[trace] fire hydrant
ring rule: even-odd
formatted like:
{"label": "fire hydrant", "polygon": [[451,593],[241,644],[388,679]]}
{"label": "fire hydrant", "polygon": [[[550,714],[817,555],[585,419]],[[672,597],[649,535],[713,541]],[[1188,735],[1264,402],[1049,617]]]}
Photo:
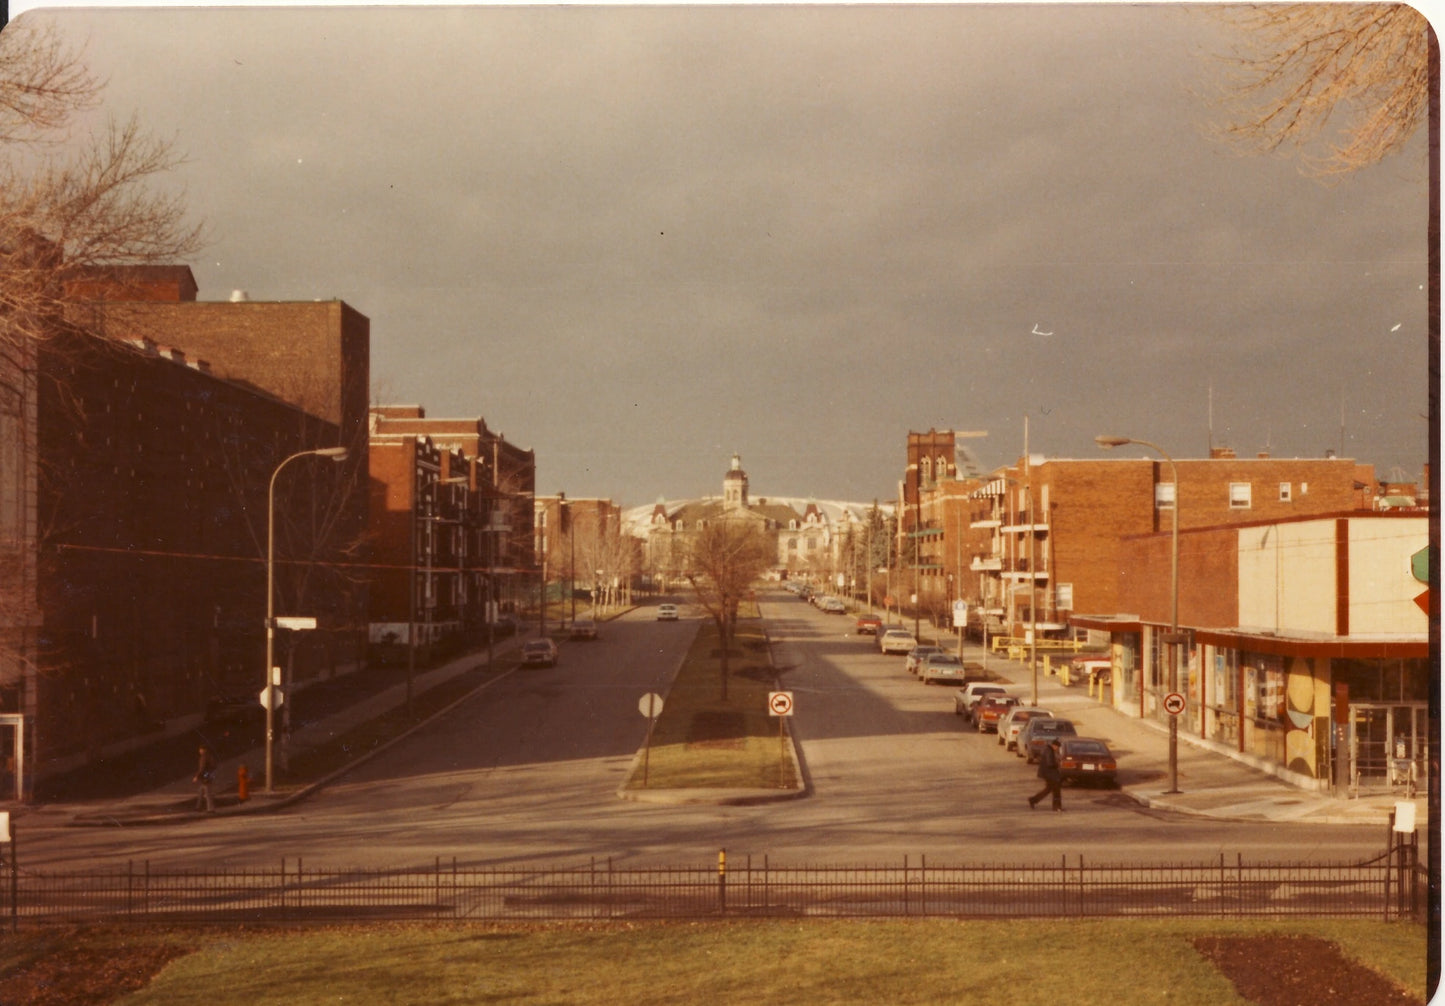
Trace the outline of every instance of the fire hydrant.
{"label": "fire hydrant", "polygon": [[237,774],[237,795],[239,801],[244,802],[249,799],[249,775],[246,766],[243,764],[238,767]]}

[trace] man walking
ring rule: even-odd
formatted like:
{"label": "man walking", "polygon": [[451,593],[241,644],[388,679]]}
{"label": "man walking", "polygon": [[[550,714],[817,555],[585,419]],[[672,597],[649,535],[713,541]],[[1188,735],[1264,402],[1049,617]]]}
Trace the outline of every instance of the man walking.
{"label": "man walking", "polygon": [[1059,740],[1055,738],[1043,746],[1040,756],[1040,763],[1037,776],[1044,780],[1045,785],[1043,789],[1027,799],[1031,810],[1047,795],[1052,796],[1052,809],[1057,812],[1063,810],[1061,794],[1061,774],[1059,766]]}

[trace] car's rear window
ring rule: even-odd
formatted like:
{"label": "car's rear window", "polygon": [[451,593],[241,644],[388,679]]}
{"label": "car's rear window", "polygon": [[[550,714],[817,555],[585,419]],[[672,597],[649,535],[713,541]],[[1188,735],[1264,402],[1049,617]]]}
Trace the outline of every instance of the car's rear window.
{"label": "car's rear window", "polygon": [[1109,753],[1107,748],[1102,742],[1083,740],[1077,740],[1068,742],[1067,747],[1068,753],[1079,755],[1092,755],[1105,756]]}

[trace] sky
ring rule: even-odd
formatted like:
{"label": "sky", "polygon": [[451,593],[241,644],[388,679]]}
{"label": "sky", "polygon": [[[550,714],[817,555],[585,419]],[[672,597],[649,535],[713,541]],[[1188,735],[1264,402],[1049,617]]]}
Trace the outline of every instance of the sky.
{"label": "sky", "polygon": [[1225,56],[1238,42],[1213,7],[1069,5],[224,8],[37,8],[22,16],[52,19],[106,84],[105,114],[139,119],[187,156],[169,178],[211,240],[191,264],[204,300],[342,299],[370,318],[373,399],[422,404],[431,417],[477,417],[538,457],[538,492],[611,498],[624,505],[719,492],[732,453],[740,453],[754,494],[861,500],[896,496],[909,430],[987,431],[970,444],[988,469],[1030,453],[1059,458],[1150,455],[1134,446],[1103,454],[1093,441],[1101,432],[1154,441],[1176,458],[1205,457],[1211,444],[1288,458],[1342,454],[1414,481],[1428,460],[1427,147],[1423,130],[1400,155],[1329,185],[1306,175],[1292,157],[1243,153],[1217,138]]}

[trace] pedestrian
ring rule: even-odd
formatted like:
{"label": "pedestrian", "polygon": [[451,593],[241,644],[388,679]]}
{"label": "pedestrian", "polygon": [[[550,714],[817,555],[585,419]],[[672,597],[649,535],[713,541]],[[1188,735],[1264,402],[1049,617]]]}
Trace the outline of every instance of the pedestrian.
{"label": "pedestrian", "polygon": [[1045,781],[1044,788],[1027,799],[1031,810],[1047,795],[1052,796],[1052,809],[1057,812],[1063,811],[1061,792],[1061,774],[1059,766],[1059,741],[1056,737],[1043,746],[1037,776]]}
{"label": "pedestrian", "polygon": [[197,801],[197,810],[203,809],[208,812],[214,812],[214,806],[211,789],[212,783],[217,766],[216,762],[208,746],[202,745],[199,749],[199,760],[197,772],[192,780],[200,786]]}

